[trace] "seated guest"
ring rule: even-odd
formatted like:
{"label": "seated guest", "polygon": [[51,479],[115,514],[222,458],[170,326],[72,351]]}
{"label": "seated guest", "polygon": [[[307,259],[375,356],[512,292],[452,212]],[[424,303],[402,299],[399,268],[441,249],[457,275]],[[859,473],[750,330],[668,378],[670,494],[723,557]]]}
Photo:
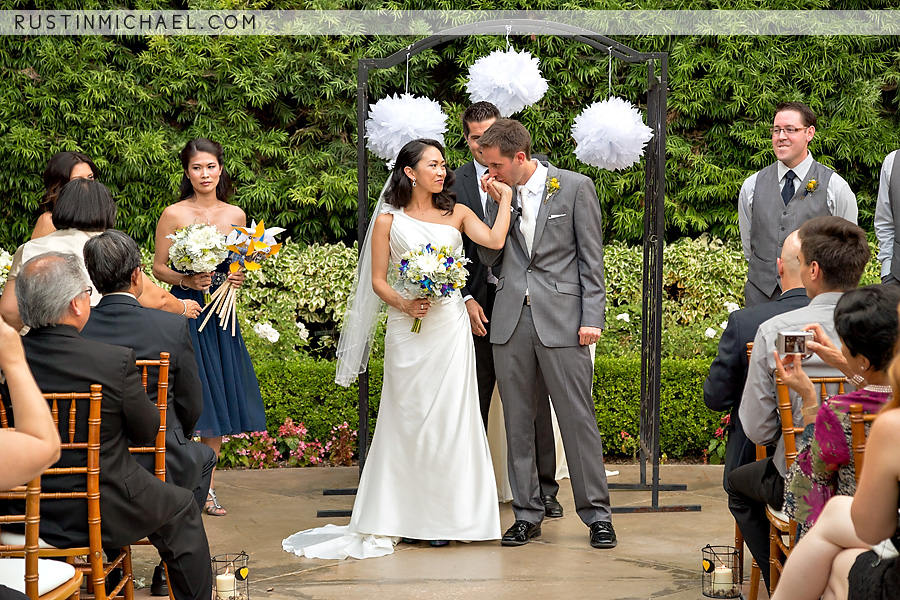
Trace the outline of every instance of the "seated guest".
{"label": "seated guest", "polygon": [[[0,368],[6,384],[2,395],[8,409],[11,408],[17,418],[15,431],[8,429],[0,429],[0,453],[4,458],[4,465],[0,473],[0,490],[24,484],[42,473],[60,458],[60,438],[48,407],[27,365],[21,341],[15,330],[0,317]],[[0,600],[28,600],[27,595],[0,584]]]}
{"label": "seated guest", "polygon": [[[42,392],[88,392],[91,384],[102,384],[103,391],[100,456],[101,528],[104,548],[119,548],[148,537],[168,565],[170,586],[176,599],[209,600],[212,588],[209,549],[198,506],[189,490],[162,481],[140,466],[128,450],[128,440],[141,445],[152,445],[159,426],[159,412],[144,391],[133,350],[84,339],[79,333],[89,319],[91,290],[79,259],[75,255],[51,252],[30,259],[22,267],[15,287],[19,311],[30,332],[22,339],[28,363]],[[40,527],[42,539],[54,546],[86,545],[88,541],[86,509],[81,501],[58,500],[42,506]],[[64,491],[83,484],[82,476],[49,477],[44,487],[48,491]],[[86,412],[81,412],[78,432],[86,431]]]}
{"label": "seated guest", "polygon": [[747,344],[753,341],[760,324],[777,315],[806,306],[810,301],[800,279],[799,249],[800,245],[798,234],[794,230],[786,239],[777,262],[780,287],[785,291],[774,301],[735,311],[731,313],[719,343],[717,355],[711,364],[709,374],[703,385],[704,402],[710,409],[719,411],[730,410],[723,482],[727,482],[728,475],[736,468],[754,461],[756,457],[755,445],[748,440],[741,424],[738,410],[747,375],[748,365]]}
{"label": "seated guest", "polygon": [[[140,251],[133,239],[123,232],[111,229],[88,240],[84,247],[85,265],[93,283],[104,298],[91,310],[90,317],[81,332],[84,338],[131,348],[139,359],[158,359],[160,352],[170,352],[166,446],[166,481],[189,490],[193,493],[198,506],[202,511],[217,457],[211,447],[192,441],[191,435],[203,408],[203,395],[193,346],[185,317],[141,306],[137,299],[141,294],[143,286]],[[152,590],[155,595],[164,595],[164,569],[158,566],[154,572]],[[152,454],[140,454],[136,458],[141,465],[152,472],[154,467]],[[149,384],[147,391],[151,401],[156,402],[157,387]]]}
{"label": "seated guest", "polygon": [[0,317],[0,371],[6,380],[1,392],[7,408],[11,408],[16,418],[16,430],[0,429],[0,453],[4,458],[5,465],[0,472],[0,489],[6,489],[23,484],[39,475],[57,461],[60,455],[60,439],[49,410],[27,364],[21,340],[16,331]]}
{"label": "seated guest", "polygon": [[[13,257],[7,281],[0,299],[0,314],[10,325],[20,330],[23,324],[19,314],[15,295],[16,279],[24,262],[33,257],[51,251],[74,253],[83,267],[82,249],[87,240],[105,230],[114,227],[117,209],[114,201],[107,188],[101,183],[87,179],[74,179],[64,185],[54,208],[52,219],[57,230],[42,237],[28,241],[17,249]],[[189,300],[183,302],[153,283],[144,275],[144,292],[139,299],[142,304],[193,318],[199,314],[200,308],[197,303]],[[91,304],[95,306],[102,296],[94,292],[91,296]]]}
{"label": "seated guest", "polygon": [[896,551],[900,546],[900,530],[898,526],[898,498],[900,494],[900,471],[896,458],[900,450],[900,411],[895,410],[900,404],[900,362],[895,360],[889,368],[893,397],[882,409],[870,430],[865,453],[865,464],[855,497],[837,496],[828,501],[815,524],[791,552],[772,600],[817,600],[821,598],[849,598],[855,600],[894,599],[900,586],[900,560]]}
{"label": "seated guest", "polygon": [[[759,326],[750,360],[747,380],[741,400],[739,415],[746,435],[753,442],[760,445],[777,444],[775,456],[748,464],[731,471],[726,486],[730,509],[753,556],[760,565],[769,565],[769,525],[766,515],[766,503],[779,510],[783,505],[786,468],[780,420],[778,416],[774,357],[775,341],[779,332],[798,330],[811,323],[819,323],[830,339],[838,339],[834,331],[833,315],[835,306],[843,293],[856,288],[870,255],[865,233],[860,227],[840,217],[824,216],[806,221],[798,231],[800,242],[800,278],[811,300],[808,306],[772,318]],[[804,368],[810,376],[841,376],[841,372],[827,365],[818,356],[813,356]],[[801,421],[799,397],[794,397],[795,423],[798,427]],[[769,569],[762,568],[767,589],[769,585]]]}
{"label": "seated guest", "polygon": [[[853,496],[856,490],[856,469],[853,458],[849,408],[851,404],[861,404],[865,413],[877,413],[892,397],[887,370],[894,355],[898,334],[898,305],[900,301],[900,287],[875,285],[847,292],[839,300],[834,313],[834,324],[842,345],[843,363],[848,374],[861,376],[868,383],[863,389],[831,397],[819,408],[817,391],[802,367],[797,355],[774,356],[778,373],[787,386],[801,394],[805,429],[798,443],[798,456],[787,475],[784,512],[798,523],[797,536],[802,537],[817,519],[825,503],[835,495]],[[820,328],[816,333],[817,342],[829,348],[835,347]]]}

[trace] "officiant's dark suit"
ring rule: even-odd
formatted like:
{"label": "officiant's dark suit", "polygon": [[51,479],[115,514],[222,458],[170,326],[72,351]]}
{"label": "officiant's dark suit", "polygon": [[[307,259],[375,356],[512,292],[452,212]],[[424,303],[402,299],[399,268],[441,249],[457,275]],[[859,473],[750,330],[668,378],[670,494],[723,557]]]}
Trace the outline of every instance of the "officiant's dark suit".
{"label": "officiant's dark suit", "polygon": [[[132,295],[106,294],[91,311],[90,318],[82,331],[82,336],[93,340],[133,348],[137,359],[159,359],[159,352],[170,352],[170,360],[166,444],[166,481],[192,491],[199,507],[203,507],[216,461],[215,452],[209,447],[191,440],[191,435],[203,408],[202,387],[186,318],[167,312],[143,307]],[[136,457],[139,463],[152,473],[153,467],[153,455],[141,454]],[[147,393],[155,404],[157,393],[155,372],[151,372]]]}
{"label": "officiant's dark suit", "polygon": [[[186,489],[161,481],[139,464],[128,450],[128,442],[151,446],[159,426],[159,412],[144,391],[133,350],[85,339],[79,332],[90,313],[89,296],[83,291],[74,297],[56,323],[32,328],[22,340],[28,364],[42,392],[89,392],[91,384],[101,384],[103,395],[101,412],[100,453],[101,530],[104,548],[118,548],[148,537],[169,567],[169,583],[176,598],[210,599],[212,584],[208,544],[199,509],[191,493]],[[71,254],[49,253],[34,258],[25,263],[17,283],[18,304],[26,324],[31,326],[22,302],[40,306],[47,280],[73,280],[75,289],[85,290],[88,283],[77,258]],[[87,545],[87,516],[83,501],[58,500],[41,505],[40,536],[50,544],[60,546]],[[43,483],[44,492],[67,491],[85,485],[83,476],[48,477]],[[87,433],[87,413],[80,412],[75,439],[85,441]],[[74,466],[66,463],[70,457],[65,456],[54,466]]]}
{"label": "officiant's dark suit", "polygon": [[[469,277],[462,291],[463,298],[472,297],[482,308],[489,322],[483,324],[488,333],[482,336],[472,333],[476,357],[476,368],[480,406],[483,423],[487,426],[491,402],[496,379],[492,344],[490,340],[491,317],[496,291],[496,279],[489,281],[489,274],[496,278],[501,270],[499,266],[490,270],[478,257],[477,244],[463,234],[464,253],[471,262],[467,266]],[[535,430],[536,458],[542,499],[550,495],[554,501],[560,487],[556,480],[556,450],[547,391],[541,377],[533,392],[538,397]],[[456,194],[457,201],[469,207],[481,220],[485,220],[484,205],[476,163],[473,159],[455,171],[456,178],[452,189]],[[494,202],[488,198],[486,202]],[[480,169],[486,171],[486,166]]]}
{"label": "officiant's dark suit", "polygon": [[[491,338],[506,422],[515,525],[502,538],[505,545],[516,545],[538,534],[543,515],[534,456],[533,425],[536,408],[532,393],[539,373],[543,375],[555,408],[563,440],[578,516],[590,526],[592,546],[606,548],[616,546],[601,442],[592,395],[593,363],[589,344],[596,342],[605,321],[605,304],[601,212],[593,181],[582,175],[530,160],[531,138],[519,122],[501,118],[479,140],[491,175],[516,188],[516,209],[503,250],[478,249],[485,264],[502,266],[492,318]],[[488,221],[492,223],[497,204],[490,203]],[[522,225],[532,222],[531,235]],[[510,156],[503,154],[505,144]]]}

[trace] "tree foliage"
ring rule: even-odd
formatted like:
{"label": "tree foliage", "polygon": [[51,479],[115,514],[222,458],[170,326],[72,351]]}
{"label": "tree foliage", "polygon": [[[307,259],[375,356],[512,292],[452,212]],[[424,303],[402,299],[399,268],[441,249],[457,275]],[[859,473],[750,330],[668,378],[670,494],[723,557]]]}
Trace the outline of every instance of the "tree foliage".
{"label": "tree foliage", "polygon": [[[4,37],[0,41],[0,197],[0,247],[12,248],[29,237],[42,191],[41,172],[53,152],[78,149],[93,157],[120,205],[119,226],[142,242],[150,241],[161,210],[174,199],[182,171],[176,154],[189,139],[200,136],[215,138],[226,147],[226,167],[237,182],[236,202],[252,217],[287,228],[294,240],[309,242],[353,241],[356,236],[356,70],[358,58],[383,58],[416,40],[404,37],[326,36],[147,37]],[[815,157],[845,177],[858,195],[862,225],[870,229],[882,157],[899,145],[896,93],[900,40],[895,37],[853,37],[645,36],[616,38],[634,49],[669,53],[666,190],[667,239],[706,232],[732,240],[737,234],[736,201],[742,179],[773,160],[768,130],[775,104],[783,100],[804,100],[821,116],[811,148]],[[538,57],[550,90],[540,102],[516,115],[532,131],[536,151],[547,153],[556,164],[583,172],[595,180],[603,208],[605,239],[635,243],[642,235],[644,174],[642,165],[620,172],[604,172],[578,163],[569,131],[574,117],[585,107],[611,93],[644,106],[647,78],[645,66],[615,63],[612,90],[607,90],[607,56],[582,44],[556,36],[512,36],[509,43]],[[185,3],[162,0],[130,0],[123,9],[273,9],[277,8],[520,9],[844,9],[877,8],[857,0],[782,0],[725,2],[692,0],[574,0],[563,5],[547,0],[460,3],[456,0],[324,0],[299,6],[278,0],[196,0]],[[502,36],[472,36],[451,41],[410,58],[409,91],[439,100],[450,118],[447,139],[451,166],[467,159],[458,117],[468,102],[465,86],[469,65],[507,42]],[[370,101],[405,90],[404,64],[371,74]],[[75,2],[3,0],[2,9],[74,9]],[[384,164],[370,156],[369,197],[376,197],[386,174]],[[77,8],[103,8],[96,1]]]}

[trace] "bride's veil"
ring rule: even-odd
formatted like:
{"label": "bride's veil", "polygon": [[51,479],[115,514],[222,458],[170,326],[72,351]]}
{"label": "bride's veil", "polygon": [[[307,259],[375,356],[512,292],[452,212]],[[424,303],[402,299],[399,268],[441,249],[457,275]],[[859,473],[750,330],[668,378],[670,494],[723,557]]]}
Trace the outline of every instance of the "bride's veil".
{"label": "bride's veil", "polygon": [[364,241],[360,252],[358,266],[351,289],[350,297],[337,347],[337,363],[335,383],[348,388],[359,374],[366,370],[376,325],[384,302],[374,292],[372,286],[371,239],[376,218],[385,210],[384,196],[391,179],[389,174],[369,223]]}

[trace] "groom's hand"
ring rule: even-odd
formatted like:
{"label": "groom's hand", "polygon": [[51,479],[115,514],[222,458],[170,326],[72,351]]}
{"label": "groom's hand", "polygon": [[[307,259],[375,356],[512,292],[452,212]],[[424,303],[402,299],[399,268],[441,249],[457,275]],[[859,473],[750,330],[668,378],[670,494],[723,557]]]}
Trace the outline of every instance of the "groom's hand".
{"label": "groom's hand", "polygon": [[492,184],[497,179],[491,176],[489,172],[486,172],[480,179],[480,183],[482,191],[486,192],[488,195],[494,202],[499,204],[500,198],[500,191]]}
{"label": "groom's hand", "polygon": [[483,324],[489,322],[481,306],[474,298],[470,298],[465,303],[469,317],[473,334],[484,337],[487,333],[487,330]]}
{"label": "groom's hand", "polygon": [[582,345],[590,345],[596,343],[601,338],[602,329],[595,327],[584,326],[580,327],[578,332],[579,338],[579,343]]}

